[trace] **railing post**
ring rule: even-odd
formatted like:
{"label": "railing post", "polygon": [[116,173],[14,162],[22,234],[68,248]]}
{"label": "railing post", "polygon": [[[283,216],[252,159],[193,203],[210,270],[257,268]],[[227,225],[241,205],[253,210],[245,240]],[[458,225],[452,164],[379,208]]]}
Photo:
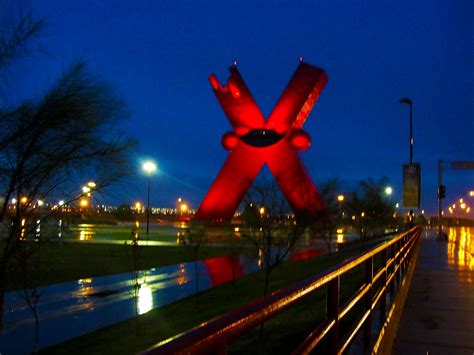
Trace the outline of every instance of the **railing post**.
{"label": "railing post", "polygon": [[387,248],[385,248],[381,253],[381,267],[382,267],[386,268],[381,277],[382,288],[383,287],[384,288],[380,303],[380,323],[381,327],[385,322],[386,310],[387,285]]}
{"label": "railing post", "polygon": [[[396,258],[395,267],[398,267],[398,269],[396,273],[396,281],[397,287],[400,287],[401,279],[401,270],[402,266],[400,262],[401,256],[401,254],[398,254],[398,257]],[[400,253],[399,252],[401,248],[401,241],[397,241],[396,246],[396,253]]]}
{"label": "railing post", "polygon": [[390,287],[390,291],[391,299],[393,300],[394,295],[395,291],[395,281],[396,283],[395,276],[396,276],[395,271],[395,258],[396,250],[395,245],[392,244],[390,247],[391,259],[392,257],[393,261],[391,267],[391,274],[395,275],[394,276],[391,280]]}
{"label": "railing post", "polygon": [[[365,297],[365,311],[370,311],[372,303],[373,295],[372,283],[373,275],[373,255],[365,263],[365,281],[366,285],[371,285],[371,286]],[[371,341],[372,325],[372,312],[370,312],[365,322],[364,333],[364,341],[365,345],[370,345]]]}
{"label": "railing post", "polygon": [[327,316],[328,320],[335,320],[335,325],[330,331],[328,335],[329,343],[329,354],[337,354],[339,346],[339,326],[338,322],[339,312],[340,283],[340,278],[336,276],[336,278],[328,283],[327,290]]}

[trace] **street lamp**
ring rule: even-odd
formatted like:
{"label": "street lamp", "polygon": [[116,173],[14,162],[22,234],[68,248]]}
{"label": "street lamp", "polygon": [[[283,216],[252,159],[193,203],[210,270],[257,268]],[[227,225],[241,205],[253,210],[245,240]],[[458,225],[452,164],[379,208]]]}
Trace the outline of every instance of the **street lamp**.
{"label": "street lamp", "polygon": [[410,113],[410,166],[413,162],[413,137],[412,118],[412,101],[408,98],[404,97],[399,100],[401,104],[405,104],[409,105]]}
{"label": "street lamp", "polygon": [[147,173],[148,177],[147,199],[147,209],[146,214],[147,224],[146,228],[147,240],[148,238],[149,232],[149,228],[150,208],[150,186],[151,174],[155,171],[157,167],[155,163],[151,161],[146,161],[143,165],[143,170]]}
{"label": "street lamp", "polygon": [[385,191],[385,194],[389,196],[391,195],[393,191],[392,187],[388,186],[387,186],[384,191]]}

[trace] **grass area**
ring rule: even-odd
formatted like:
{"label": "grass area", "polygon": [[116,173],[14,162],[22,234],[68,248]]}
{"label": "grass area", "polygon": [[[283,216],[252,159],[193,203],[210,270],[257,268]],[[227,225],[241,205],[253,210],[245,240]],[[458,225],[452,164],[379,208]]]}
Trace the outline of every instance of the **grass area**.
{"label": "grass area", "polygon": [[[91,277],[121,273],[130,272],[132,263],[132,247],[123,245],[68,243],[46,243],[41,249],[39,265],[30,279],[39,280],[41,285],[51,284]],[[191,250],[185,247],[167,246],[141,246],[140,269],[145,269],[194,260]],[[210,257],[227,255],[231,252],[228,248],[212,247],[202,247],[199,257],[202,259]],[[13,266],[8,275],[7,290],[21,289],[23,285],[18,283],[21,278],[20,272]]]}
{"label": "grass area", "polygon": [[[65,342],[44,350],[48,354],[77,354],[81,353],[96,354],[106,353],[127,354],[139,352],[160,341],[185,331],[199,324],[261,297],[263,286],[263,272],[257,272],[238,279],[235,290],[230,283],[200,293],[198,306],[193,296],[153,310],[138,318],[140,333],[136,333],[137,318],[133,318]],[[305,335],[302,330],[311,331],[323,318],[325,313],[325,289],[307,298],[286,312],[265,324],[265,353],[286,353],[289,345],[293,345]],[[272,275],[270,285],[272,291],[286,287],[297,281],[315,274],[361,251],[359,250],[347,250],[331,255],[326,255],[306,261],[288,262],[277,268]],[[255,342],[258,335],[258,329],[243,336],[230,346],[229,351],[237,353],[256,352]],[[348,299],[355,289],[359,287],[363,276],[363,270],[357,270],[343,283],[341,299]]]}

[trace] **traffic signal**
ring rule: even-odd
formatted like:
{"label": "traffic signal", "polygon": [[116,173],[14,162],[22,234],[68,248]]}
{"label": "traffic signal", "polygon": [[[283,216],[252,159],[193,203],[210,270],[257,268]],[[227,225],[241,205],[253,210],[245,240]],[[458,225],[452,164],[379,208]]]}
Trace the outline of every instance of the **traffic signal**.
{"label": "traffic signal", "polygon": [[439,198],[443,199],[444,197],[445,199],[446,193],[446,189],[444,185],[440,185],[438,190],[438,194]]}

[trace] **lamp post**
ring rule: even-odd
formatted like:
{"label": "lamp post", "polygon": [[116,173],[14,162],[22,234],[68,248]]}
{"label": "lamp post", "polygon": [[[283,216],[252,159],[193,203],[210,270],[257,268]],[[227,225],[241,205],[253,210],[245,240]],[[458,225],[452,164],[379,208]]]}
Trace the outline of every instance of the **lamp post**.
{"label": "lamp post", "polygon": [[412,101],[408,98],[404,97],[399,100],[401,104],[405,104],[409,105],[410,113],[410,165],[413,164],[413,136],[412,117]]}
{"label": "lamp post", "polygon": [[155,163],[151,161],[146,161],[143,165],[143,170],[147,173],[148,177],[147,196],[146,222],[147,221],[146,227],[147,241],[148,239],[149,233],[149,229],[150,209],[150,189],[151,175],[156,169],[157,168]]}

